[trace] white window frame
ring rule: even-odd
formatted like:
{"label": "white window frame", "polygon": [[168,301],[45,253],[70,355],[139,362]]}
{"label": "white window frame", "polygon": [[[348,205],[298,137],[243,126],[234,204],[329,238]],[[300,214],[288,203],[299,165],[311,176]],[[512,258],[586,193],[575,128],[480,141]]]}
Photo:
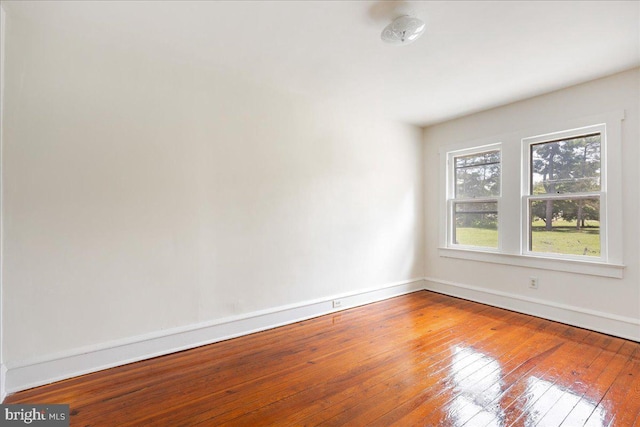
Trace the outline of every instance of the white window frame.
{"label": "white window frame", "polygon": [[[532,256],[540,256],[548,258],[602,262],[606,263],[608,259],[607,243],[607,232],[608,224],[606,215],[607,173],[607,141],[606,123],[524,138],[522,140],[522,204],[521,209],[522,225],[521,238],[523,255]],[[586,198],[593,198],[598,197],[600,201],[600,227],[599,231],[600,245],[600,257],[530,251],[530,229],[531,220],[529,207],[531,200],[560,200]],[[531,195],[531,146],[554,141],[569,139],[596,133],[600,134],[600,192],[566,193],[557,195],[549,194]]]}
{"label": "white window frame", "polygon": [[[502,241],[500,229],[501,216],[500,212],[502,189],[502,143],[494,143],[490,144],[447,152],[447,216],[446,239],[448,247],[466,249],[487,251],[488,252],[500,252],[502,248]],[[500,194],[492,197],[472,198],[456,198],[455,191],[456,183],[454,158],[486,153],[492,151],[498,151],[500,155]],[[498,221],[498,243],[497,248],[457,244],[453,241],[455,222],[455,203],[481,203],[483,202],[492,203],[497,203]]]}
{"label": "white window frame", "polygon": [[[596,115],[559,121],[554,123],[544,123],[538,126],[484,138],[451,144],[444,141],[439,150],[440,162],[439,242],[438,253],[441,257],[467,260],[612,278],[623,278],[625,267],[623,263],[622,192],[622,122],[625,116],[624,109]],[[601,250],[607,255],[597,258],[584,256],[575,258],[551,256],[543,253],[525,251],[528,247],[528,229],[524,225],[524,216],[529,213],[522,196],[529,194],[528,181],[528,155],[524,155],[521,141],[553,134],[558,135],[572,130],[588,128],[603,124],[606,129],[605,141],[601,149],[601,169],[604,179],[601,183],[601,224],[606,221],[604,234],[601,238]],[[451,192],[451,180],[449,163],[450,153],[479,152],[485,151],[494,144],[501,144],[501,196],[498,208],[499,248],[462,247],[450,244],[450,210],[448,199]]]}

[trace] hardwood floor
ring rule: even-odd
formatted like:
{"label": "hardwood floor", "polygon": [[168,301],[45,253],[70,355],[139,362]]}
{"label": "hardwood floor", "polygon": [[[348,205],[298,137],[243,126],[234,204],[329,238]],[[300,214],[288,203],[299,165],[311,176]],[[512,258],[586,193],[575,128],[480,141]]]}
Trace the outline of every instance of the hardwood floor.
{"label": "hardwood floor", "polygon": [[14,394],[4,403],[70,403],[72,426],[251,426],[268,425],[291,426],[319,425],[328,426],[533,426],[640,426],[640,344],[618,338],[422,290],[412,294],[219,343],[99,372]]}

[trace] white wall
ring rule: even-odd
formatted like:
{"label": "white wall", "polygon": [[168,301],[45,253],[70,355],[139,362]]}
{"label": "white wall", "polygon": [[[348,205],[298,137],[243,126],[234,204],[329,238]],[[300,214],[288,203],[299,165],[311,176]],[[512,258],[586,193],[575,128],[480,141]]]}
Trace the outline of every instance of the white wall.
{"label": "white wall", "polygon": [[94,43],[91,34],[81,37],[29,23],[8,13],[4,138],[4,241],[5,355],[9,370],[85,348],[277,307],[373,289],[423,276],[422,219],[423,192],[421,130],[415,127],[384,121],[363,111],[346,111],[330,103],[285,93],[218,68],[205,69],[166,57],[153,57],[121,41],[106,46]]}
{"label": "white wall", "polygon": [[[425,146],[426,220],[426,262],[427,288],[542,316],[585,327],[640,340],[640,270],[638,259],[640,251],[639,199],[640,126],[639,122],[640,82],[639,70],[636,69],[524,101],[454,120],[427,128],[424,133]],[[512,137],[525,129],[540,129],[549,124],[548,132],[563,130],[558,124],[624,109],[626,117],[622,124],[622,168],[609,173],[622,173],[622,214],[624,279],[618,279],[532,268],[441,257],[438,227],[433,226],[440,216],[439,206],[444,194],[439,184],[440,176],[439,151],[468,141],[481,140],[514,144],[521,143]],[[539,290],[531,290],[527,286],[529,276],[539,277]],[[518,234],[506,238],[519,239]]]}

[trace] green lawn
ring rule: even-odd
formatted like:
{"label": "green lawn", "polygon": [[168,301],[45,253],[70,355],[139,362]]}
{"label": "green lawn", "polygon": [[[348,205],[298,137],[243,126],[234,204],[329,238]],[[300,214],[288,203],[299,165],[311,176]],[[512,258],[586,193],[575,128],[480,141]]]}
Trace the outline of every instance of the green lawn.
{"label": "green lawn", "polygon": [[[586,223],[587,227],[581,230],[577,230],[574,222],[559,221],[553,222],[553,231],[545,231],[544,222],[540,221],[533,222],[532,237],[532,252],[538,252],[555,253],[573,255],[600,256],[600,247],[599,224],[596,220]],[[468,228],[457,227],[456,232],[457,244],[497,248],[498,244],[498,233],[496,229]]]}
{"label": "green lawn", "polygon": [[496,229],[468,228],[456,227],[456,235],[457,243],[463,245],[497,248],[498,246],[498,233]]}
{"label": "green lawn", "polygon": [[575,221],[571,222],[565,221],[556,221],[552,223],[553,227],[553,231],[546,231],[544,222],[541,220],[533,221],[532,228],[532,250],[535,252],[543,252],[591,256],[600,257],[600,246],[599,225],[599,221],[587,221],[585,229],[577,230]]}

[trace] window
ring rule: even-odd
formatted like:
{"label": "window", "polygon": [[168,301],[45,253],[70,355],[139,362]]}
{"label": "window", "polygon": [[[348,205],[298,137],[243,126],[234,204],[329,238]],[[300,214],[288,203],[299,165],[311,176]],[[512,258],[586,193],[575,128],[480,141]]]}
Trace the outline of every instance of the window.
{"label": "window", "polygon": [[604,196],[602,160],[602,150],[605,132],[604,126],[593,126],[572,131],[525,139],[523,141],[529,165],[527,174],[528,190],[525,196],[525,213],[526,235],[524,253],[539,254],[569,258],[589,257],[593,259],[606,259],[605,247],[602,243],[605,225],[601,220],[604,206]]}
{"label": "window", "polygon": [[497,249],[499,245],[498,230],[498,207],[501,189],[501,155],[499,146],[490,146],[475,150],[467,150],[449,153],[449,162],[451,166],[449,208],[451,245],[456,245]]}
{"label": "window", "polygon": [[623,248],[622,143],[622,123],[625,111],[614,112],[557,123],[452,145],[443,144],[440,151],[442,194],[440,201],[439,254],[444,257],[617,278],[624,277]]}

